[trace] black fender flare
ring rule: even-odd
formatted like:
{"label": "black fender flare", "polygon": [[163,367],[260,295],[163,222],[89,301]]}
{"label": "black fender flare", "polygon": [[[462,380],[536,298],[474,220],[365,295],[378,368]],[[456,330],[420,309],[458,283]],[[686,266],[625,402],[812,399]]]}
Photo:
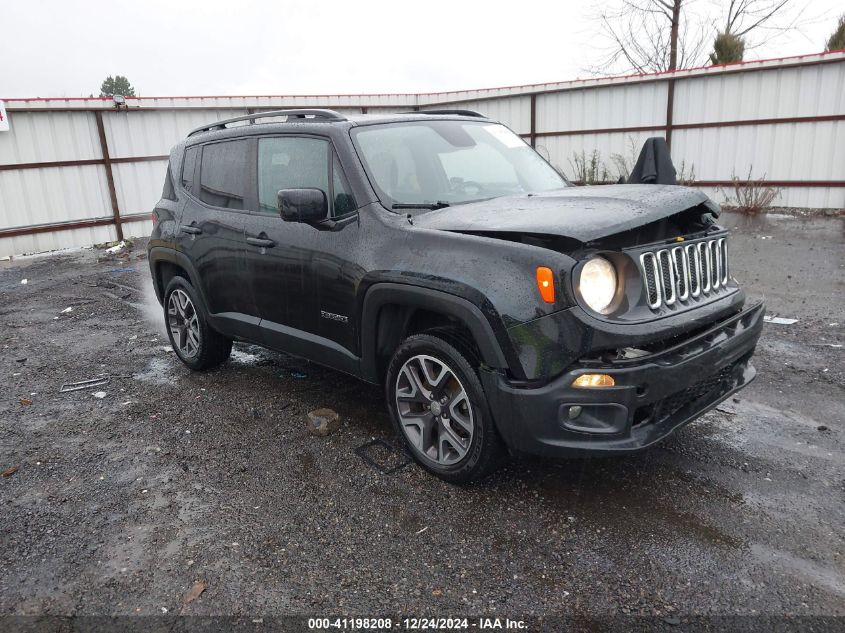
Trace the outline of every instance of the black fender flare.
{"label": "black fender flare", "polygon": [[172,263],[186,271],[187,275],[192,286],[199,296],[207,313],[208,313],[208,304],[204,295],[202,286],[199,282],[199,277],[190,259],[183,253],[172,248],[160,247],[153,247],[149,249],[148,258],[153,281],[153,286],[157,297],[160,303],[163,301],[163,293],[165,289],[158,286],[157,267],[162,262]]}
{"label": "black fender flare", "polygon": [[489,321],[478,307],[466,299],[441,291],[423,287],[396,283],[383,282],[374,284],[368,289],[364,298],[361,316],[361,372],[364,379],[373,382],[378,382],[378,372],[376,364],[377,329],[379,312],[384,305],[395,304],[436,311],[456,318],[465,324],[473,335],[484,363],[490,367],[504,369],[509,366],[498,340]]}

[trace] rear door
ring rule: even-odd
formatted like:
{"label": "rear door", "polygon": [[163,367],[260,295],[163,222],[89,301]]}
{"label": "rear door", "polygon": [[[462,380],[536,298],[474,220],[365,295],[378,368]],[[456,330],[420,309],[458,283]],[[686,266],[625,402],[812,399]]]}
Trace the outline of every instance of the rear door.
{"label": "rear door", "polygon": [[190,259],[197,274],[200,289],[216,326],[227,334],[255,338],[257,330],[258,318],[245,277],[244,254],[245,243],[244,228],[249,199],[249,157],[251,141],[247,139],[233,139],[194,146],[187,149],[183,166],[182,185],[190,195],[180,218],[179,233],[180,248]]}

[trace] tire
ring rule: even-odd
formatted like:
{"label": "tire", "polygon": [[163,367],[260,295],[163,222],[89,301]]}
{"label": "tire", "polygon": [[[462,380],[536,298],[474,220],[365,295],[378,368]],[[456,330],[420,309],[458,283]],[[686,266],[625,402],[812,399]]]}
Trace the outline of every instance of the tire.
{"label": "tire", "polygon": [[[463,484],[478,480],[493,472],[501,463],[505,453],[503,443],[496,430],[484,392],[476,372],[464,354],[440,337],[427,334],[418,334],[407,338],[396,349],[387,368],[385,388],[389,411],[396,431],[412,457],[426,470],[450,483]],[[444,368],[451,376],[442,373]]]}
{"label": "tire", "polygon": [[191,283],[181,276],[174,276],[166,287],[163,301],[165,324],[170,342],[179,359],[189,368],[196,371],[203,371],[217,367],[228,359],[232,346],[232,339],[225,337],[211,328],[203,305]]}

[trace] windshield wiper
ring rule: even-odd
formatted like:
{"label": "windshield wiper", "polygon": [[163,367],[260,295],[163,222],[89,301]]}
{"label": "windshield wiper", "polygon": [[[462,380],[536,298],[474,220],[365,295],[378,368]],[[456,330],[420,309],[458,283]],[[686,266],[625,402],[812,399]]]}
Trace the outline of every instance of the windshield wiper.
{"label": "windshield wiper", "polygon": [[433,203],[396,203],[392,205],[391,209],[397,210],[398,209],[417,209],[436,210],[451,206],[448,202],[442,201],[438,201]]}

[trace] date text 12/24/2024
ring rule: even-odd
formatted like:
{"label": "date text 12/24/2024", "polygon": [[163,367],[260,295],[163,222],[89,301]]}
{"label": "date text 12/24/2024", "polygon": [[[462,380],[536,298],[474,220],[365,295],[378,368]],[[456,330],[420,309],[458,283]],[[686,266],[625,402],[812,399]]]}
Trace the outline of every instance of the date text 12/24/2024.
{"label": "date text 12/24/2024", "polygon": [[471,618],[425,618],[403,618],[399,619],[385,618],[348,617],[344,618],[308,618],[308,630],[352,630],[371,631],[412,630],[467,630],[471,629],[482,630],[526,630],[527,626],[523,620],[517,619],[490,617]]}

